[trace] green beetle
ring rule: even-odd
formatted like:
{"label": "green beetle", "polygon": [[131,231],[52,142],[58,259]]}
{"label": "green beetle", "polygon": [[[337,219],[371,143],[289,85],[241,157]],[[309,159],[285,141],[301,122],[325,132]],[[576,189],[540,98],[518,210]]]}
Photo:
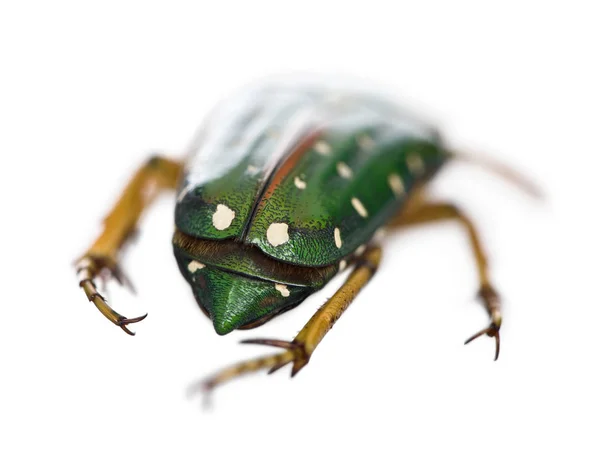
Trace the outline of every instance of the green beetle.
{"label": "green beetle", "polygon": [[[281,347],[281,353],[244,362],[216,374],[205,382],[207,389],[242,374],[264,368],[273,371],[291,362],[293,375],[305,365],[319,342],[378,268],[381,255],[380,238],[384,230],[455,218],[467,228],[479,270],[481,295],[490,316],[491,324],[466,342],[484,334],[495,337],[498,358],[501,318],[499,297],[489,281],[486,258],[472,222],[454,205],[430,200],[425,190],[427,182],[449,161],[459,155],[449,150],[434,127],[412,116],[382,96],[361,90],[337,88],[325,83],[275,83],[248,89],[219,105],[194,139],[184,162],[153,156],[135,175],[107,219],[103,232],[77,263],[80,284],[90,301],[109,319],[131,335],[128,325],[146,317],[127,319],[110,308],[95,287],[94,279],[105,269],[123,283],[128,283],[117,264],[119,250],[136,227],[140,214],[162,188],[177,190],[173,244],[176,260],[201,309],[210,317],[218,334],[255,327],[296,306],[348,267],[354,268],[343,286],[327,301],[292,341],[261,339],[244,341]],[[492,165],[494,169],[531,190],[535,189],[506,168]]]}

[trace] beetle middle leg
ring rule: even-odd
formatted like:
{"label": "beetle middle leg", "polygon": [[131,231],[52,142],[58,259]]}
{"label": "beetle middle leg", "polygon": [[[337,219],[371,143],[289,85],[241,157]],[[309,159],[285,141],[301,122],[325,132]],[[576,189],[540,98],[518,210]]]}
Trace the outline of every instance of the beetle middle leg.
{"label": "beetle middle leg", "polygon": [[129,319],[119,314],[109,307],[103,296],[98,292],[94,280],[106,272],[110,273],[117,281],[132,288],[131,284],[120,269],[118,263],[118,254],[124,244],[134,231],[141,215],[145,209],[161,191],[175,188],[181,172],[181,163],[160,157],[153,157],[148,160],[136,173],[130,181],[118,201],[104,221],[104,228],[101,234],[77,262],[76,266],[80,283],[89,301],[93,303],[106,318],[129,334],[134,335],[126,325],[143,320],[147,315]]}
{"label": "beetle middle leg", "polygon": [[316,347],[355,298],[360,290],[370,281],[379,266],[382,252],[379,246],[370,246],[358,259],[352,272],[344,283],[332,297],[319,309],[291,342],[271,339],[253,339],[241,341],[243,343],[268,345],[285,349],[281,353],[249,360],[227,368],[214,375],[203,382],[203,387],[208,391],[238,376],[263,369],[269,369],[269,374],[292,362],[292,377],[299,372],[308,362]]}
{"label": "beetle middle leg", "polygon": [[471,219],[457,207],[451,203],[433,202],[427,202],[421,192],[405,210],[388,224],[389,227],[406,227],[447,220],[456,220],[466,229],[477,266],[480,285],[478,295],[483,301],[490,318],[489,326],[478,332],[466,340],[465,345],[484,334],[494,338],[496,343],[495,360],[498,359],[500,348],[500,337],[499,333],[502,321],[499,296],[490,281],[488,266],[488,260],[477,231]]}

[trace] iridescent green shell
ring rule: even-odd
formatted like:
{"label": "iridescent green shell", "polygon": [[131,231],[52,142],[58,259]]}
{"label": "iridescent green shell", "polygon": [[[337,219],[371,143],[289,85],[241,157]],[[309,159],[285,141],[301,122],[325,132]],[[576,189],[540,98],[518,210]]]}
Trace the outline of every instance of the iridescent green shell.
{"label": "iridescent green shell", "polygon": [[432,176],[446,160],[447,155],[434,128],[404,112],[391,102],[361,91],[340,90],[312,85],[300,87],[289,84],[249,90],[222,104],[211,116],[192,145],[179,192],[175,219],[178,230],[192,237],[214,240],[231,239],[257,247],[266,255],[290,264],[313,267],[330,265],[349,255],[362,245],[399,210],[412,188]]}

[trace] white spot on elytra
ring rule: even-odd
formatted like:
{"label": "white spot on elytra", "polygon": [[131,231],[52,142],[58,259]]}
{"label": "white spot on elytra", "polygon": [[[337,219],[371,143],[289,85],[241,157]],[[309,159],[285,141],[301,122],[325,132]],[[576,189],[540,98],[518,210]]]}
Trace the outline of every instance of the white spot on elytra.
{"label": "white spot on elytra", "polygon": [[339,272],[341,272],[345,270],[347,266],[347,264],[346,260],[341,260],[339,263]]}
{"label": "white spot on elytra", "polygon": [[367,246],[364,244],[363,244],[356,249],[355,254],[357,256],[359,256],[363,254],[366,249]]}
{"label": "white spot on elytra", "polygon": [[351,200],[352,205],[360,216],[364,218],[368,217],[368,213],[366,209],[362,203],[358,198],[354,197]]}
{"label": "white spot on elytra", "polygon": [[344,178],[349,179],[352,177],[353,173],[352,169],[345,163],[343,162],[338,162],[337,165],[337,171],[340,176]]}
{"label": "white spot on elytra", "polygon": [[231,224],[235,216],[235,212],[227,206],[223,204],[219,204],[212,218],[213,226],[218,230],[224,230],[228,228]]}
{"label": "white spot on elytra", "polygon": [[397,173],[393,173],[388,176],[388,183],[391,189],[396,196],[399,197],[403,196],[405,193],[405,187],[401,177]]}
{"label": "white spot on elytra", "polygon": [[294,179],[294,183],[297,188],[302,190],[306,188],[307,185],[308,184],[299,177],[297,175]]}
{"label": "white spot on elytra", "polygon": [[342,244],[342,241],[340,232],[339,228],[336,227],[334,230],[334,236],[335,244],[338,249],[341,248]]}
{"label": "white spot on elytra", "polygon": [[190,273],[194,274],[197,270],[205,268],[206,265],[195,260],[192,260],[188,265],[187,267]]}
{"label": "white spot on elytra", "polygon": [[364,134],[357,137],[357,142],[359,147],[363,150],[373,150],[376,144],[373,138],[366,134]]}
{"label": "white spot on elytra", "polygon": [[275,247],[285,243],[289,240],[288,229],[288,224],[282,223],[272,223],[268,228],[266,233],[267,239],[271,245]]}
{"label": "white spot on elytra", "polygon": [[331,147],[327,142],[320,140],[315,143],[314,148],[315,151],[323,155],[330,155],[331,153]]}
{"label": "white spot on elytra", "polygon": [[410,153],[412,154],[407,155],[406,162],[410,172],[415,176],[419,176],[423,174],[425,170],[425,166],[424,162],[422,158],[419,154],[415,153]]}
{"label": "white spot on elytra", "polygon": [[280,292],[283,297],[288,297],[290,294],[290,292],[286,285],[282,284],[277,284],[276,282],[275,287],[275,289]]}

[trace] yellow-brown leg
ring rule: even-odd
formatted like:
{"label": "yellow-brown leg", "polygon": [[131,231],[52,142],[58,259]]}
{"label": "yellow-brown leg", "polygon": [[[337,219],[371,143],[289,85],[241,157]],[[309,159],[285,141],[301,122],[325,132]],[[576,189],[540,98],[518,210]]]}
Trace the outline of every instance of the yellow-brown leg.
{"label": "yellow-brown leg", "polygon": [[304,327],[291,342],[281,340],[263,339],[245,340],[241,343],[261,344],[284,348],[283,352],[250,360],[234,365],[219,372],[203,382],[203,388],[208,391],[232,379],[248,373],[264,369],[269,369],[269,374],[292,362],[292,377],[307,364],[314,350],[334,324],[355,298],[358,293],[368,282],[373,276],[379,265],[381,257],[381,247],[369,247],[356,262],[354,269],[340,289],[318,310]]}
{"label": "yellow-brown leg", "polygon": [[421,194],[396,218],[389,223],[389,227],[405,227],[446,220],[455,220],[464,226],[468,234],[471,246],[476,262],[480,284],[478,295],[483,301],[490,318],[490,325],[465,341],[465,345],[482,335],[487,335],[495,338],[496,344],[495,361],[499,357],[500,339],[499,332],[502,320],[500,305],[500,298],[490,282],[487,257],[484,251],[476,229],[472,221],[457,207],[449,203],[434,203],[425,201],[425,197]]}
{"label": "yellow-brown leg", "polygon": [[77,262],[76,266],[80,285],[83,289],[89,301],[93,303],[106,318],[123,329],[127,334],[134,335],[126,325],[141,321],[146,315],[140,317],[129,319],[119,314],[110,308],[103,297],[98,293],[94,280],[102,273],[107,271],[121,283],[128,285],[131,289],[131,284],[119,268],[118,261],[118,254],[123,245],[135,230],[139,219],[144,210],[154,199],[160,191],[175,188],[181,172],[181,163],[160,157],[152,157],[136,173],[130,181],[118,201],[104,221],[104,228],[101,234]]}

